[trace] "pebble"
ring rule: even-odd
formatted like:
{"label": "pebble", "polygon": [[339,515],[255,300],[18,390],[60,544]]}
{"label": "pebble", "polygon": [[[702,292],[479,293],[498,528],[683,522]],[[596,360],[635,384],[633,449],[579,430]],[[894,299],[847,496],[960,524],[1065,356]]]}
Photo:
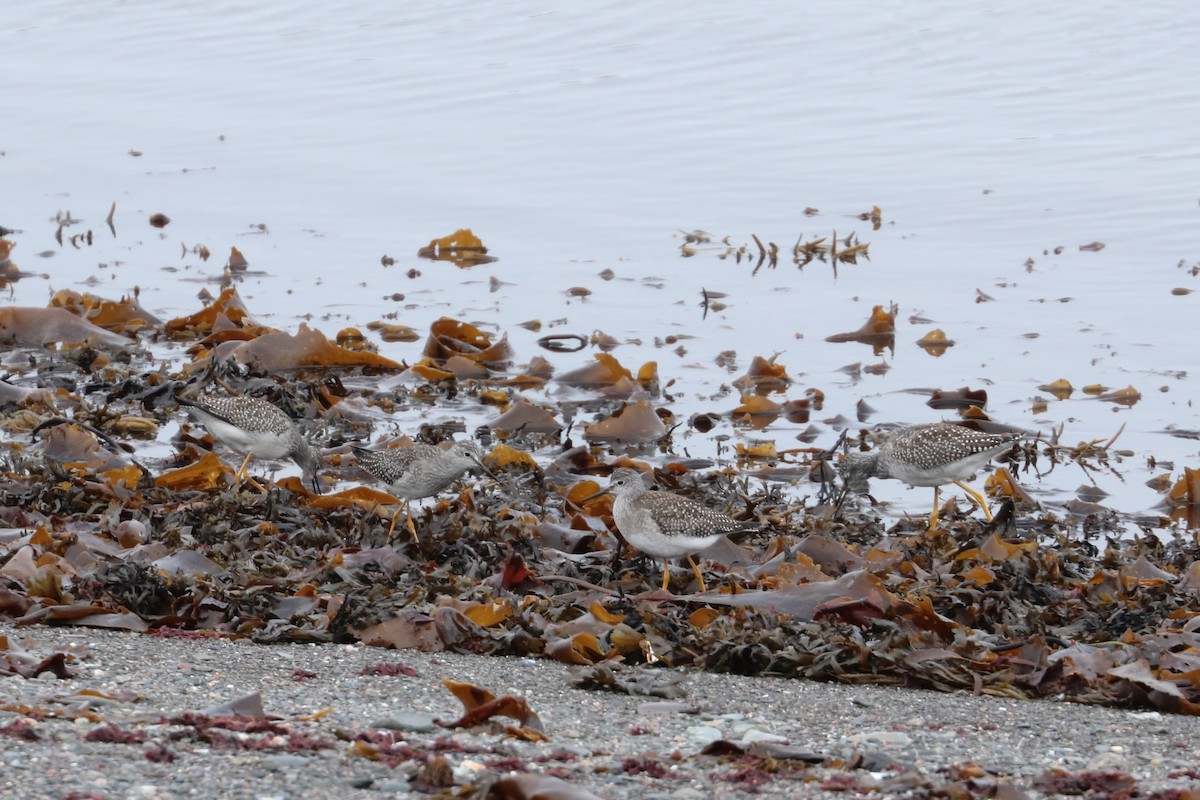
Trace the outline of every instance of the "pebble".
{"label": "pebble", "polygon": [[731,733],[734,738],[740,738],[744,735],[746,731],[756,727],[756,723],[749,721],[742,721],[740,722],[736,722],[731,728]]}
{"label": "pebble", "polygon": [[410,791],[410,786],[407,780],[386,780],[377,784],[375,788],[384,796],[393,795],[407,795]]}
{"label": "pebble", "polygon": [[453,768],[453,773],[455,780],[464,783],[470,783],[474,781],[477,773],[484,769],[484,765],[474,760],[466,759],[457,766]]}
{"label": "pebble", "polygon": [[429,732],[440,728],[435,724],[433,715],[414,712],[401,712],[379,720],[371,724],[371,727],[379,729],[408,731],[413,732]]}
{"label": "pebble", "polygon": [[788,737],[751,728],[742,735],[741,741],[747,744],[751,744],[755,742],[788,743],[789,741]]}
{"label": "pebble", "polygon": [[723,733],[719,728],[706,725],[695,725],[687,728],[685,733],[690,741],[696,742],[702,744],[709,744],[723,738]]}
{"label": "pebble", "polygon": [[897,731],[871,731],[845,737],[845,741],[852,744],[880,746],[902,746],[911,744],[912,738],[905,733]]}
{"label": "pebble", "polygon": [[1103,752],[1093,758],[1087,762],[1086,769],[1090,771],[1128,771],[1129,766],[1127,758],[1122,754],[1115,752]]}

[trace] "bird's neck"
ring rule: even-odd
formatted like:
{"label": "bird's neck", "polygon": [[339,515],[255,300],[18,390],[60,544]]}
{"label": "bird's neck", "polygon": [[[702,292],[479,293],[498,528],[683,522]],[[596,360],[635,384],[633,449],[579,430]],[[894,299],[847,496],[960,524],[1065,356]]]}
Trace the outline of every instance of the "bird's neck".
{"label": "bird's neck", "polygon": [[638,498],[650,491],[646,487],[639,485],[630,485],[623,490],[614,500],[614,505],[619,502],[623,505],[634,502]]}
{"label": "bird's neck", "polygon": [[877,450],[869,453],[863,454],[863,460],[869,468],[869,474],[874,477],[882,479],[892,478],[893,476],[888,468],[885,460],[881,460],[879,451]]}

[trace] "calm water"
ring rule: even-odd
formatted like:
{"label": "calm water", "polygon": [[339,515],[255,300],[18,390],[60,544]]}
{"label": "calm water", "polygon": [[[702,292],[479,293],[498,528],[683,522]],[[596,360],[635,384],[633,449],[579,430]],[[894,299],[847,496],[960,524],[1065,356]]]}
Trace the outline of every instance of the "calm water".
{"label": "calm water", "polygon": [[[521,363],[540,353],[538,335],[605,331],[629,343],[613,353],[631,368],[655,358],[665,380],[676,379],[675,413],[731,410],[738,398],[720,389],[756,356],[778,354],[794,380],[789,399],[816,387],[827,395],[820,419],[853,418],[860,398],[878,410],[869,423],[940,419],[913,388],[987,388],[993,417],[1035,431],[1064,425],[1067,443],[1109,437],[1126,424],[1121,444],[1135,453],[1115,473],[1096,477],[1122,512],[1143,512],[1157,503],[1145,457],[1200,467],[1197,442],[1163,434],[1168,426],[1197,431],[1194,320],[1198,280],[1187,271],[1200,260],[1200,96],[1195,92],[1200,6],[1143,8],[1112,2],[1060,8],[1025,1],[990,10],[951,3],[798,6],[793,3],[608,4],[601,10],[522,2],[317,5],[163,2],[20,2],[8,5],[0,40],[10,72],[0,144],[0,225],[20,230],[12,260],[49,278],[20,280],[5,302],[42,306],[52,290],[100,280],[92,290],[112,297],[140,285],[143,304],[167,316],[195,310],[202,277],[216,275],[234,244],[264,273],[240,289],[256,315],[287,329],[306,317],[328,334],[390,315],[421,331],[442,314],[465,318],[508,333]],[[797,238],[855,231],[870,246],[871,261],[833,271],[825,264],[752,271],[707,252],[681,259],[676,231],[695,227],[745,244],[753,233],[788,248]],[[897,345],[886,374],[851,377],[842,366],[879,361],[864,344],[827,344],[824,337],[861,326],[874,304],[898,305]],[[467,272],[417,259],[416,248],[459,227],[471,227],[501,260]],[[1086,399],[1055,401],[1036,386],[1057,379],[1142,391],[1132,409]],[[91,248],[58,247],[54,214],[68,210],[99,234]],[[1062,469],[1033,487],[1047,504],[1070,499],[1087,475]],[[877,481],[875,496],[897,500],[896,510],[927,511],[928,494]],[[714,431],[793,447],[799,427],[780,421],[762,432]],[[958,344],[936,359],[913,343],[937,326]],[[727,309],[702,318],[700,290],[726,292]],[[422,344],[380,344],[382,353],[416,361]],[[561,372],[591,359],[588,352],[548,356]],[[712,362],[725,349],[738,352],[738,369],[730,375]],[[536,335],[517,325],[529,319],[566,321]],[[212,248],[212,261],[181,255],[181,243]],[[856,217],[877,204],[884,212],[880,231]],[[688,333],[682,355],[653,341]],[[163,235],[145,222],[156,211],[173,219]],[[695,435],[683,444],[696,453],[712,446]],[[102,221],[115,200],[117,236]],[[586,300],[567,296],[575,285],[593,290]],[[1050,399],[1046,413],[1032,413],[1036,396]],[[978,289],[996,302],[974,303]]]}

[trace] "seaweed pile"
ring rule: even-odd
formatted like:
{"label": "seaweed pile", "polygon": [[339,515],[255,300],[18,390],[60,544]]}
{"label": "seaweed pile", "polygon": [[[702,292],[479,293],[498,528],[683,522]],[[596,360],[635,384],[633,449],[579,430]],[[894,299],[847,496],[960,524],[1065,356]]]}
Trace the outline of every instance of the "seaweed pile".
{"label": "seaweed pile", "polygon": [[[706,670],[972,691],[1010,697],[1058,696],[1080,702],[1149,706],[1191,715],[1200,711],[1200,544],[1192,534],[1121,538],[1096,514],[1083,526],[1038,510],[1010,478],[1055,458],[1102,458],[1102,451],[1066,452],[1050,442],[1027,443],[989,483],[1004,507],[987,526],[949,504],[936,531],[913,519],[885,528],[873,513],[842,509],[817,490],[828,471],[816,448],[789,453],[800,460],[761,469],[754,490],[742,471],[669,455],[675,426],[653,363],[631,372],[605,352],[585,369],[558,375],[540,355],[514,371],[507,342],[454,319],[434,323],[419,363],[404,366],[374,353],[358,330],[342,330],[333,341],[303,324],[294,336],[257,323],[232,288],[196,314],[162,323],[136,302],[60,292],[49,308],[0,308],[0,336],[13,347],[0,388],[6,434],[0,489],[0,615],[21,624],[91,625],[165,636],[221,635],[267,642],[362,642],[383,647],[544,656],[587,669],[593,686],[623,690],[607,664],[689,665]],[[263,482],[263,493],[239,484],[203,428],[183,424],[166,456],[158,434],[185,419],[175,394],[217,382],[272,401],[302,423],[323,448],[329,478],[363,481],[350,455],[351,444],[366,444],[396,410],[410,406],[494,408],[502,412],[476,431],[495,476],[413,510],[420,540],[387,536],[395,498],[364,486],[318,495],[295,477]],[[613,468],[653,469],[660,486],[760,523],[763,529],[703,553],[712,591],[697,595],[658,591],[658,564],[635,557],[614,534],[608,497],[581,503]],[[569,411],[528,402],[521,391],[552,380],[592,393]],[[810,400],[775,406],[744,399],[743,416],[802,413]],[[743,380],[751,387],[781,380],[778,364],[758,358]],[[652,459],[608,455],[614,442],[669,453]],[[187,346],[188,362],[175,368],[151,354],[165,346]],[[582,409],[597,415],[575,445],[568,416]],[[28,660],[0,649],[0,672],[30,673]],[[463,431],[427,424],[413,436],[433,444]],[[780,461],[779,453],[744,450],[740,463]],[[703,434],[707,416],[695,415],[688,429]],[[802,499],[782,475],[812,490]],[[45,668],[65,674],[69,665],[59,658]]]}

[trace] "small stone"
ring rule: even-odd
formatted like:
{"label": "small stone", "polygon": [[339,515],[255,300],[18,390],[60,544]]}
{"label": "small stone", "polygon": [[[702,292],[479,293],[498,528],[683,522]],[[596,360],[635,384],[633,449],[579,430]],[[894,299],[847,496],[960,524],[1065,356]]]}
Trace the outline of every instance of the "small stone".
{"label": "small stone", "polygon": [[906,733],[894,731],[871,731],[846,737],[845,741],[854,744],[882,746],[902,746],[910,744],[912,740]]}
{"label": "small stone", "polygon": [[263,767],[271,771],[276,771],[284,769],[305,767],[309,762],[309,758],[304,756],[289,754],[278,754],[263,757],[261,761]]}
{"label": "small stone", "polygon": [[413,732],[428,732],[438,729],[432,715],[412,712],[402,712],[374,722],[371,727],[390,730],[399,730]]}
{"label": "small stone", "polygon": [[485,768],[482,763],[469,759],[464,759],[458,766],[453,769],[453,774],[455,779],[460,782],[471,782],[477,773]]}
{"label": "small stone", "polygon": [[376,785],[374,788],[383,795],[398,795],[403,796],[408,794],[410,790],[410,785],[407,780],[402,781],[396,780],[386,780]]}
{"label": "small stone", "polygon": [[123,548],[131,548],[139,544],[144,543],[146,536],[146,526],[142,522],[135,520],[127,520],[120,523],[113,532],[116,538]]}
{"label": "small stone", "polygon": [[1086,769],[1090,771],[1116,771],[1123,772],[1128,771],[1128,761],[1123,755],[1113,752],[1104,752],[1096,756],[1087,762]]}
{"label": "small stone", "polygon": [[786,743],[790,740],[784,736],[751,728],[743,734],[741,741],[747,744],[751,744],[757,742]]}
{"label": "small stone", "polygon": [[719,740],[724,736],[718,728],[706,725],[689,726],[686,730],[686,734],[689,740],[702,744],[709,744]]}

